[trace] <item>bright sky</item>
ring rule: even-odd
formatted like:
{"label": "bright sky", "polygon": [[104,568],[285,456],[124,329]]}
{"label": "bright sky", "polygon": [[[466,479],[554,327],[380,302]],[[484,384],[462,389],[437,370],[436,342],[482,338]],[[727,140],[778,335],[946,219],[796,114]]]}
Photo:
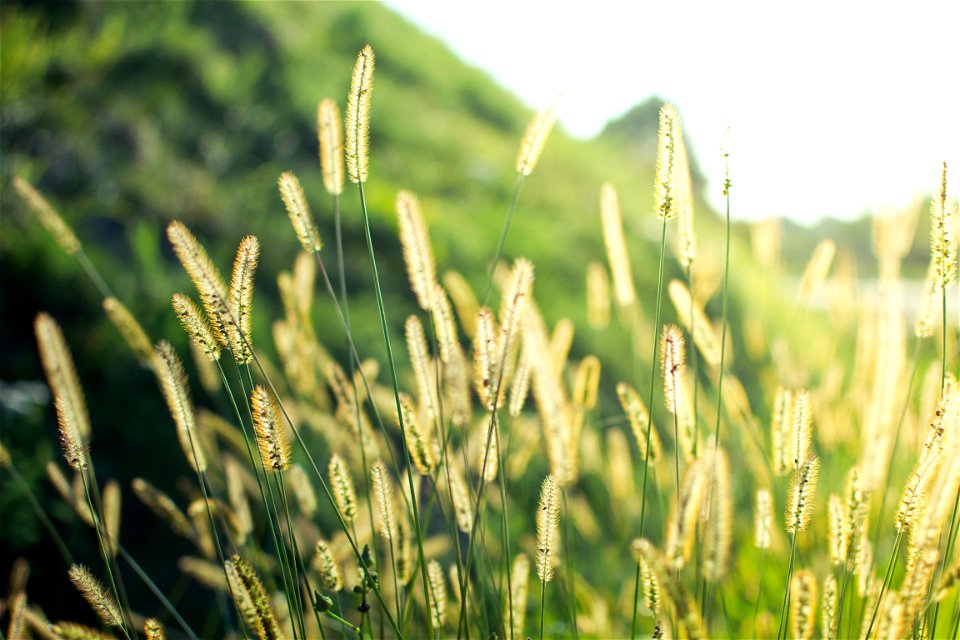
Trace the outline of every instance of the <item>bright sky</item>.
{"label": "bright sky", "polygon": [[387,0],[387,4],[444,41],[467,62],[485,70],[534,109],[546,104],[559,89],[564,93],[558,111],[561,125],[574,136],[591,137],[608,121],[654,93],[678,106],[689,141],[711,182],[708,197],[719,206],[720,150],[725,126],[730,126],[734,216],[755,219],[781,214],[806,223],[827,215],[851,219],[870,209],[904,206],[918,193],[931,193],[938,185],[941,161],[948,161],[952,194],[960,193],[960,2],[821,2],[607,2],[595,0],[565,3],[488,0],[480,4],[439,0]]}

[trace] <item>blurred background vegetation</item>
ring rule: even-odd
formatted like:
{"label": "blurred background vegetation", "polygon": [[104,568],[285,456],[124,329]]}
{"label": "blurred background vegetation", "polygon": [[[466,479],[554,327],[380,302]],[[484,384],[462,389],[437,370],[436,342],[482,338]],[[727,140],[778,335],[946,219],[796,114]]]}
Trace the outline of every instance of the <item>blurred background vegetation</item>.
{"label": "blurred background vegetation", "polygon": [[[6,1],[0,9],[2,105],[0,231],[0,381],[3,439],[80,559],[96,564],[88,529],[78,524],[44,479],[44,463],[59,459],[55,419],[36,353],[32,321],[42,309],[62,323],[86,392],[93,422],[93,450],[100,476],[120,479],[124,494],[123,541],[160,585],[173,585],[188,615],[209,611],[212,596],[181,581],[171,559],[189,551],[187,543],[173,539],[131,494],[128,480],[139,475],[176,495],[178,478],[189,473],[152,374],[140,368],[100,309],[100,297],[73,260],[62,253],[9,187],[16,174],[31,180],[73,226],[94,263],[154,340],[166,337],[184,354],[187,342],[169,306],[170,295],[190,288],[162,233],[169,220],[181,219],[191,227],[225,272],[241,237],[255,233],[263,246],[254,311],[254,339],[267,355],[274,354],[269,325],[281,315],[275,277],[290,265],[299,248],[274,186],[281,171],[294,170],[303,184],[330,249],[334,215],[318,167],[315,117],[318,100],[331,96],[343,107],[357,50],[369,42],[377,54],[368,199],[392,328],[399,335],[404,317],[414,308],[400,257],[393,203],[398,188],[420,195],[440,270],[456,269],[481,291],[515,178],[513,157],[532,112],[483,73],[458,61],[446,48],[379,4],[318,2],[28,3]],[[576,324],[573,353],[601,357],[607,410],[614,413],[613,384],[633,376],[626,334],[617,327],[601,333],[588,327],[584,310],[585,268],[590,260],[605,262],[598,212],[600,184],[609,180],[619,189],[639,296],[649,323],[653,313],[659,226],[651,211],[658,98],[651,98],[608,126],[595,140],[582,141],[555,130],[535,174],[525,184],[505,256],[528,256],[539,270],[534,291],[549,323],[568,317]],[[71,589],[56,550],[6,476],[0,498],[0,577],[18,555],[29,558],[40,591],[30,595],[53,616],[66,617],[83,602],[61,596]],[[769,399],[757,396],[750,383],[759,364],[743,353],[741,303],[748,299],[760,321],[783,322],[791,310],[778,304],[778,274],[737,268],[751,264],[746,224],[734,228],[733,370],[744,382],[758,416],[765,419]],[[364,355],[384,360],[357,203],[350,189],[343,200],[346,263],[355,333]],[[790,226],[784,235],[783,262],[787,273],[800,270],[816,241],[827,232],[855,259],[861,275],[871,275],[868,221],[808,228]],[[699,266],[709,316],[718,319],[723,227],[717,215],[698,202]],[[315,321],[328,348],[341,360],[344,356],[333,309],[319,293]],[[921,228],[907,271],[921,274],[925,264],[925,230]],[[197,405],[218,407],[220,399],[206,397],[196,384]],[[144,597],[141,584],[127,582],[135,602]],[[667,278],[681,275],[670,255]],[[697,170],[695,188],[705,184]]]}

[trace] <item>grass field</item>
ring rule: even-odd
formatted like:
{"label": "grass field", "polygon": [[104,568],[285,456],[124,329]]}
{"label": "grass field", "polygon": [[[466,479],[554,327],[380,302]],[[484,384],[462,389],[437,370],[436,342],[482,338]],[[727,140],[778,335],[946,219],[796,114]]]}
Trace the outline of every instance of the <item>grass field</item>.
{"label": "grass field", "polygon": [[[401,53],[395,18],[377,9],[305,4],[316,23],[352,34],[318,74],[308,63],[295,5],[230,5],[246,29],[235,31],[240,43],[258,28],[286,36],[283,47],[243,59],[238,42],[224,42],[222,58],[207,56],[195,80],[214,105],[241,90],[228,73],[247,59],[247,80],[277,64],[276,90],[314,83],[319,96],[288,90],[290,118],[257,125],[256,136],[271,145],[215,167],[241,145],[245,126],[203,142],[206,166],[191,168],[170,141],[156,142],[153,162],[134,161],[109,189],[65,185],[63,164],[44,157],[31,123],[64,123],[72,116],[43,100],[3,134],[17,173],[4,176],[4,208],[22,216],[3,233],[5,342],[13,346],[7,371],[41,370],[51,397],[26,384],[5,386],[2,463],[5,563],[12,575],[2,608],[5,637],[292,637],[785,637],[956,638],[959,624],[960,396],[957,389],[957,212],[946,174],[931,176],[932,197],[903,212],[873,220],[872,236],[852,247],[824,238],[797,275],[783,258],[784,230],[777,221],[735,226],[736,173],[712,177],[723,186],[727,210],[708,212],[696,196],[702,184],[675,107],[658,104],[656,142],[645,161],[603,139],[584,144],[553,130],[553,104],[531,117],[477,73],[428,104],[449,73],[419,68],[415,52]],[[145,19],[137,8],[85,18],[97,26],[99,50],[68,29],[50,30],[29,12],[5,8],[4,38],[46,33],[49,49],[16,41],[4,61],[5,118],[27,113],[39,74],[79,99],[101,90],[95,74],[70,77],[70,54],[80,49],[110,77],[130,55],[124,29]],[[217,30],[183,27],[214,19],[193,5],[158,21],[181,38],[154,37],[176,61]],[[917,229],[929,230],[929,265],[919,304],[904,297],[904,263],[916,262]],[[142,140],[171,126],[146,120],[142,102],[114,103],[116,123],[136,122],[137,158],[147,151]],[[81,215],[111,200],[124,232]],[[8,302],[28,289],[30,335],[24,335]],[[126,147],[122,126],[94,157]],[[417,40],[416,51],[453,65],[431,42]],[[169,206],[164,215],[138,215],[127,185],[149,210]],[[425,125],[404,126],[421,106]],[[453,114],[431,126],[438,104]]]}

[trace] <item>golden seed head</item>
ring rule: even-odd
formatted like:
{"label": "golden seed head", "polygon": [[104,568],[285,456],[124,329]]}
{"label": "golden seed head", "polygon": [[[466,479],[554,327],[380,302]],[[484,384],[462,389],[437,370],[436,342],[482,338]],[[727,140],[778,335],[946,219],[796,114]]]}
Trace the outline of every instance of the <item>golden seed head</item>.
{"label": "golden seed head", "polygon": [[511,416],[516,417],[520,414],[529,392],[531,377],[530,359],[524,349],[521,353],[517,366],[511,381],[511,385],[510,396],[508,406],[508,411]]}
{"label": "golden seed head", "polygon": [[354,486],[345,462],[338,454],[334,453],[331,457],[329,463],[329,475],[331,479],[332,490],[341,516],[350,524],[357,516],[357,500]]}
{"label": "golden seed head", "polygon": [[147,640],[166,640],[166,634],[163,626],[159,621],[154,618],[147,618],[144,623],[144,632]]}
{"label": "golden seed head", "polygon": [[[654,463],[660,458],[661,449],[660,442],[656,429],[644,404],[636,390],[625,383],[619,383],[617,387],[617,395],[630,423],[641,457],[646,461],[649,457],[649,462]],[[647,444],[649,435],[649,455]]]}
{"label": "golden seed head", "polygon": [[548,474],[542,483],[538,508],[536,516],[537,542],[538,551],[536,561],[537,575],[543,584],[552,581],[555,550],[558,540],[560,491],[557,483],[552,474]]}
{"label": "golden seed head", "polygon": [[310,519],[315,513],[317,508],[317,501],[315,492],[306,471],[299,464],[292,464],[287,475],[301,513]]}
{"label": "golden seed head", "polygon": [[655,201],[655,210],[658,217],[665,221],[674,217],[677,211],[676,192],[676,178],[677,150],[680,128],[679,117],[674,106],[666,103],[660,108],[659,119],[658,146],[656,164],[656,179],[654,187]]}
{"label": "golden seed head", "polygon": [[10,614],[8,629],[6,637],[13,639],[24,637],[24,626],[25,614],[27,607],[27,597],[25,592],[21,591],[8,599]]}
{"label": "golden seed head", "polygon": [[153,356],[153,347],[144,330],[127,308],[116,299],[111,296],[103,300],[103,308],[108,317],[120,333],[124,340],[142,365],[149,365]]}
{"label": "golden seed head", "polygon": [[802,569],[793,574],[791,590],[793,594],[790,605],[790,618],[793,637],[799,640],[807,640],[812,638],[816,622],[817,592],[817,584],[815,576],[808,570]]}
{"label": "golden seed head", "polygon": [[466,483],[461,470],[455,466],[451,466],[449,470],[450,493],[458,528],[463,532],[468,534],[472,531],[473,525],[473,509],[468,492]]}
{"label": "golden seed head", "polygon": [[809,394],[806,390],[800,389],[793,395],[793,419],[791,455],[792,461],[792,468],[797,468],[805,462],[808,457],[812,438],[812,421]]}
{"label": "golden seed head", "polygon": [[118,628],[123,627],[123,621],[121,611],[116,601],[103,585],[85,565],[73,564],[69,570],[69,576],[74,585],[106,625]]}
{"label": "golden seed head", "polygon": [[[501,303],[500,324],[500,335],[497,344],[496,359],[499,367],[507,367],[516,347],[520,324],[528,301],[531,296],[534,277],[534,268],[531,262],[523,258],[518,258],[514,263],[509,285],[505,290]],[[498,406],[502,404],[503,388],[503,381],[499,381],[500,391],[500,397],[497,401]]]}
{"label": "golden seed head", "polygon": [[783,475],[793,467],[790,450],[791,446],[794,420],[794,400],[793,393],[781,385],[776,392],[771,423],[771,435],[773,458],[773,470],[778,475]]}
{"label": "golden seed head", "polygon": [[176,424],[179,441],[186,457],[191,466],[199,473],[206,471],[206,459],[196,427],[196,420],[186,376],[181,362],[171,345],[165,341],[160,341],[155,348],[154,364],[153,368],[158,379],[169,410]]}
{"label": "golden seed head", "polygon": [[839,566],[845,564],[847,558],[849,541],[848,518],[843,500],[839,495],[833,494],[828,499],[828,523],[830,556],[833,566]]}
{"label": "golden seed head", "polygon": [[106,546],[111,556],[115,556],[117,552],[117,543],[119,539],[121,516],[121,496],[119,484],[114,480],[109,480],[104,487],[102,497],[103,523],[103,527],[106,540]]}
{"label": "golden seed head", "polygon": [[937,196],[931,201],[931,238],[930,242],[931,260],[935,271],[938,288],[945,288],[956,278],[957,262],[957,244],[956,213],[948,202],[947,195],[947,166],[945,161],[942,166],[941,179]]}
{"label": "golden seed head", "polygon": [[338,195],[342,192],[344,181],[344,155],[341,117],[339,109],[333,99],[325,98],[318,104],[318,137],[320,161],[325,189],[331,194]]}
{"label": "golden seed head", "polygon": [[725,577],[729,569],[729,562],[733,524],[733,507],[729,460],[723,449],[714,449],[707,452],[704,461],[707,478],[704,500],[701,508],[703,569],[703,576],[707,581],[718,582]]}
{"label": "golden seed head", "polygon": [[683,335],[676,325],[669,324],[664,327],[661,339],[660,353],[661,357],[662,372],[664,383],[664,395],[666,408],[672,415],[680,412],[679,404],[683,393],[686,359]]}
{"label": "golden seed head", "polygon": [[523,176],[529,176],[534,170],[556,120],[556,107],[559,100],[558,94],[547,108],[537,113],[528,125],[519,150],[516,162],[516,171]]}
{"label": "golden seed head", "polygon": [[71,354],[59,325],[52,317],[45,313],[41,313],[36,316],[34,327],[42,365],[54,399],[59,403],[58,410],[62,430],[65,422],[69,430],[61,434],[63,438],[69,438],[71,448],[79,450],[83,448],[90,435],[90,423],[82,389],[76,372]]}
{"label": "golden seed head", "polygon": [[600,330],[605,328],[609,325],[610,317],[610,284],[606,268],[600,262],[590,262],[587,267],[586,277],[587,307],[588,323],[592,329]]}
{"label": "golden seed head", "polygon": [[797,468],[788,496],[786,515],[786,530],[795,535],[805,530],[809,524],[812,515],[814,498],[819,474],[820,460],[814,455]]}
{"label": "golden seed head", "polygon": [[213,329],[207,320],[189,297],[180,293],[175,293],[172,298],[172,305],[179,321],[192,342],[211,362],[219,360],[221,353],[221,345],[214,336]]}
{"label": "golden seed head", "polygon": [[134,478],[131,484],[135,495],[154,513],[169,524],[175,533],[188,538],[193,535],[193,528],[186,516],[179,508],[171,498],[146,481],[140,478]]}
{"label": "golden seed head", "polygon": [[696,252],[694,222],[694,197],[689,162],[681,128],[678,127],[677,134],[676,199],[679,226],[678,247],[678,255],[682,266],[686,269],[693,264]]}
{"label": "golden seed head", "polygon": [[320,586],[327,591],[338,592],[343,588],[343,584],[342,579],[338,565],[327,542],[321,539],[316,542],[315,555],[313,564],[318,573]]}
{"label": "golden seed head", "polygon": [[386,466],[381,460],[377,460],[371,468],[371,480],[380,518],[376,525],[379,532],[385,539],[390,540],[394,537],[396,529],[396,517],[393,498],[393,485]]}
{"label": "golden seed head", "polygon": [[352,183],[362,183],[366,181],[368,173],[368,160],[370,109],[375,59],[373,49],[367,44],[359,53],[354,67],[350,90],[348,96],[345,123],[345,145],[347,172]]}
{"label": "golden seed head", "polygon": [[824,578],[822,601],[822,631],[825,637],[832,638],[837,636],[837,624],[839,611],[838,606],[838,593],[839,591],[836,577],[831,573]]}
{"label": "golden seed head", "polygon": [[668,286],[668,293],[675,309],[680,323],[693,337],[694,344],[707,363],[715,367],[719,365],[720,357],[720,343],[708,318],[699,303],[695,302],[688,289],[684,283],[678,280],[672,280]]}
{"label": "golden seed head", "polygon": [[446,583],[442,567],[436,560],[430,560],[427,566],[430,596],[430,613],[433,627],[441,631],[446,619],[447,595]]}
{"label": "golden seed head", "polygon": [[[425,411],[425,419],[432,425],[439,416],[437,393],[436,371],[428,349],[423,327],[417,315],[410,315],[405,322],[406,341],[411,364],[416,380],[419,400]],[[413,413],[416,418],[416,412]]]}
{"label": "golden seed head", "polygon": [[397,194],[396,203],[402,252],[411,286],[420,307],[426,311],[431,311],[433,304],[432,299],[435,285],[437,281],[435,264],[428,231],[419,202],[413,193],[406,191],[401,191]]}
{"label": "golden seed head", "polygon": [[205,250],[188,228],[181,221],[174,221],[167,226],[167,236],[177,256],[198,292],[217,341],[224,346],[229,346],[227,339],[227,327],[231,322],[228,301],[227,290],[218,270],[208,256]]}
{"label": "golden seed head", "polygon": [[300,182],[292,172],[283,172],[279,178],[278,183],[280,194],[295,232],[304,250],[309,253],[315,253],[321,250],[322,244]]}
{"label": "golden seed head", "polygon": [[405,430],[406,444],[411,458],[415,467],[420,474],[426,476],[432,475],[437,466],[437,458],[433,441],[428,430],[423,428],[417,414],[416,409],[410,397],[402,392],[399,397],[400,409]]}
{"label": "golden seed head", "polygon": [[[253,518],[244,482],[250,478],[249,473],[239,461],[231,455],[225,454],[223,458],[223,468],[228,498],[230,506],[235,515],[241,537],[244,539],[252,533],[254,529]],[[292,484],[296,486],[291,477]]]}
{"label": "golden seed head", "polygon": [[773,511],[771,493],[766,489],[759,489],[756,494],[755,529],[755,544],[758,549],[767,549],[770,547],[772,531],[772,517]]}
{"label": "golden seed head", "polygon": [[16,176],[13,181],[13,185],[18,194],[27,204],[37,218],[59,245],[63,251],[70,255],[74,255],[82,250],[81,244],[71,229],[57,212],[41,194],[28,182],[20,176]]}
{"label": "golden seed head", "polygon": [[799,288],[798,295],[801,301],[808,301],[819,286],[826,278],[831,268],[836,250],[836,245],[832,239],[823,239],[815,248],[805,268]]}
{"label": "golden seed head", "polygon": [[474,338],[474,358],[475,380],[478,395],[486,409],[493,410],[494,406],[494,396],[498,380],[497,339],[496,322],[492,312],[485,307],[479,310],[476,320],[476,332]]}
{"label": "golden seed head", "polygon": [[666,561],[671,568],[679,571],[691,557],[696,535],[697,525],[706,496],[708,479],[707,458],[701,458],[694,461],[687,469],[682,479],[679,503],[673,502],[668,520],[665,547]]}
{"label": "golden seed head", "polygon": [[609,183],[605,183],[601,190],[601,209],[602,227],[608,260],[613,280],[615,294],[618,305],[622,308],[629,308],[635,300],[635,291],[617,195],[613,186]]}
{"label": "golden seed head", "polygon": [[228,326],[234,357],[238,364],[248,364],[252,359],[252,339],[251,335],[252,321],[252,304],[254,281],[260,250],[259,242],[255,236],[245,236],[239,245],[233,267],[229,296],[229,307],[233,321]]}
{"label": "golden seed head", "polygon": [[284,425],[280,420],[280,413],[276,399],[265,387],[258,385],[253,391],[251,398],[254,428],[264,469],[271,469],[275,471],[284,471],[290,466],[290,453],[289,440]]}
{"label": "golden seed head", "polygon": [[227,575],[230,580],[233,594],[240,610],[256,634],[263,640],[278,640],[284,637],[272,608],[270,599],[259,577],[250,565],[239,556],[235,555],[226,563],[227,569]]}
{"label": "golden seed head", "polygon": [[530,565],[529,558],[524,554],[520,553],[514,558],[511,571],[511,590],[509,599],[505,598],[504,609],[504,628],[509,629],[508,638],[519,638],[523,637],[522,631],[524,626],[528,591],[528,584]]}

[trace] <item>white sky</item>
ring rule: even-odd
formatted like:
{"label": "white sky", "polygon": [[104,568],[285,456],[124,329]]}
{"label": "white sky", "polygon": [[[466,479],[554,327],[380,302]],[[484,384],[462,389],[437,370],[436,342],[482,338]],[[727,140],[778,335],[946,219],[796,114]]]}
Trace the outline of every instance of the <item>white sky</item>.
{"label": "white sky", "polygon": [[905,206],[917,192],[929,193],[938,186],[941,160],[949,162],[952,194],[960,190],[960,3],[809,1],[799,3],[714,1],[700,2],[527,2],[520,0],[465,3],[448,0],[387,0],[387,4],[442,40],[469,63],[482,68],[533,108],[544,106],[559,89],[564,93],[558,111],[562,127],[577,137],[592,137],[603,125],[653,93],[677,104],[689,141],[711,182],[709,198],[719,206],[719,150],[726,125],[731,129],[734,216],[754,219],[781,214],[806,223],[828,215],[852,219],[870,208]]}

